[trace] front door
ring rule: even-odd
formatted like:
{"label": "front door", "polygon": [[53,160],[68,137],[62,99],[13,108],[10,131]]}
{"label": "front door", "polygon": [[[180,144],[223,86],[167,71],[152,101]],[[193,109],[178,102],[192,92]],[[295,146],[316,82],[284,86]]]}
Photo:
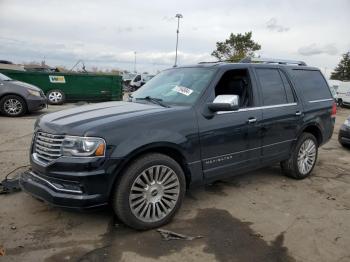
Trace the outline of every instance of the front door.
{"label": "front door", "polygon": [[262,119],[262,110],[257,107],[257,99],[255,83],[250,76],[250,71],[247,66],[242,68],[232,69],[221,72],[221,76],[215,86],[213,86],[210,94],[205,102],[212,102],[217,95],[232,94],[239,95],[240,99],[240,109],[236,111],[215,112],[211,117],[206,117],[199,113],[198,119],[201,148],[201,155],[204,174],[206,180],[214,180],[226,175],[233,175],[248,168],[258,164],[260,160],[261,148],[259,131]]}

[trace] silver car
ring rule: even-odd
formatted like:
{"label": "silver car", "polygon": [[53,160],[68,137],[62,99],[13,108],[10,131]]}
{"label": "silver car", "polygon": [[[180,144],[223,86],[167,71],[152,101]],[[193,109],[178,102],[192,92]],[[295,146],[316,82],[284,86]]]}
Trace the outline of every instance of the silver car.
{"label": "silver car", "polygon": [[6,116],[15,117],[24,115],[25,113],[40,110],[46,107],[47,104],[45,95],[41,89],[33,85],[11,79],[0,72],[0,113]]}

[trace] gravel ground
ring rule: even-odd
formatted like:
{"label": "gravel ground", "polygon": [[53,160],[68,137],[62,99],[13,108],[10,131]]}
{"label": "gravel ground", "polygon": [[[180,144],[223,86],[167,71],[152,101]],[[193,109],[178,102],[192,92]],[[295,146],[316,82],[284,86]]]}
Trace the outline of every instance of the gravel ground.
{"label": "gravel ground", "polygon": [[[182,240],[164,241],[157,231],[138,232],[125,227],[115,218],[109,208],[87,212],[69,211],[52,207],[31,197],[23,192],[0,196],[0,261],[171,261],[281,261],[326,262],[333,261],[341,262],[350,261],[350,150],[341,147],[337,140],[339,126],[350,113],[349,109],[339,109],[337,116],[336,127],[332,140],[320,149],[317,165],[312,176],[302,181],[298,181],[284,177],[278,166],[273,166],[189,191],[183,206],[173,222],[162,228],[191,236],[200,235],[204,237],[190,241]],[[20,118],[10,118],[0,117],[0,181],[9,172],[17,167],[28,165],[28,151],[35,120],[41,114],[75,106],[74,103],[62,106],[51,106],[43,111]],[[5,251],[5,256],[1,256],[1,251]]]}

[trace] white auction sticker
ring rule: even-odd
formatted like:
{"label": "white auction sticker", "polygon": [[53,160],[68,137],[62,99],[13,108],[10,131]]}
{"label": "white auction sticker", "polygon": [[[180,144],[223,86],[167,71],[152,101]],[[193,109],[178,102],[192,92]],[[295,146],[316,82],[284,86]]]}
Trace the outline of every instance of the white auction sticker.
{"label": "white auction sticker", "polygon": [[193,92],[193,90],[183,86],[175,86],[172,90],[187,96],[191,95]]}

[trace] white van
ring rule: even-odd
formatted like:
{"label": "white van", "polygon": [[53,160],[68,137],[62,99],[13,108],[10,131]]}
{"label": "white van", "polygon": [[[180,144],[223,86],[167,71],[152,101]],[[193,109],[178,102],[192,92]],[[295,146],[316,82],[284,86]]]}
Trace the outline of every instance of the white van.
{"label": "white van", "polygon": [[133,91],[135,91],[147,82],[152,78],[154,77],[154,75],[144,74],[138,74],[131,80],[129,85],[133,88]]}
{"label": "white van", "polygon": [[337,90],[337,101],[340,106],[346,105],[344,106],[350,106],[350,82],[341,82]]}

